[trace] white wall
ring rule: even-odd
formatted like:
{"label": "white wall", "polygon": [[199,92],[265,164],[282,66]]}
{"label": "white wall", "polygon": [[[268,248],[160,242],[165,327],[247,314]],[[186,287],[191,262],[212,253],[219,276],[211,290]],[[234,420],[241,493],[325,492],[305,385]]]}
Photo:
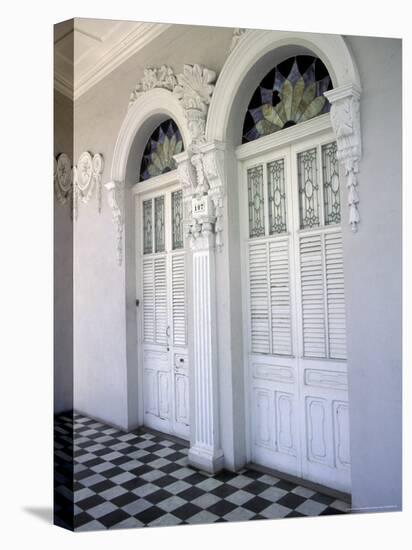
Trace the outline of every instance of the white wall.
{"label": "white wall", "polygon": [[[75,409],[128,430],[137,424],[137,364],[126,360],[126,356],[133,357],[133,333],[126,339],[126,304],[129,330],[135,322],[135,307],[130,260],[133,254],[126,254],[127,261],[120,268],[116,262],[116,234],[104,190],[102,213],[98,214],[95,200],[86,205],[80,203],[78,220],[75,226],[74,238],[75,320],[74,348],[75,352],[74,387]],[[145,66],[168,64],[178,73],[182,72],[184,63],[200,63],[219,73],[227,54],[233,29],[184,26],[176,25],[143,50],[128,60],[101,82],[78,99],[75,104],[75,160],[85,150],[104,154],[105,166],[102,178],[103,184],[110,180],[110,172],[113,152],[119,130],[127,111],[130,93],[142,76]],[[133,205],[127,203],[128,217],[126,245],[131,252],[133,241],[129,232],[133,230]]]}
{"label": "white wall", "polygon": [[370,508],[391,506],[400,507],[401,501],[401,264],[401,41],[390,39],[350,37],[348,41],[358,64],[362,84],[361,117],[363,156],[360,168],[360,209],[361,221],[358,233],[353,235],[347,226],[344,236],[345,262],[345,284],[347,299],[348,355],[353,501],[354,508]]}

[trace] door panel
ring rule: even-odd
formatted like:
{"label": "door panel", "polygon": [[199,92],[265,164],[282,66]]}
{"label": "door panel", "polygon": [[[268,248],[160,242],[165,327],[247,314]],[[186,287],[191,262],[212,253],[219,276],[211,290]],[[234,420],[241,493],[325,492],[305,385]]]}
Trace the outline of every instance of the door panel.
{"label": "door panel", "polygon": [[346,326],[344,292],[342,236],[340,226],[339,180],[335,146],[331,135],[326,135],[262,155],[260,160],[246,161],[243,165],[244,184],[242,192],[241,219],[249,218],[245,225],[245,258],[247,266],[247,288],[245,305],[248,313],[247,340],[249,344],[249,393],[251,416],[251,461],[344,491],[350,491],[349,413],[347,391],[346,352]]}
{"label": "door panel", "polygon": [[143,373],[144,424],[155,429],[171,434],[176,434],[185,439],[189,439],[189,389],[187,343],[186,288],[185,273],[185,254],[183,238],[182,193],[179,189],[169,189],[143,196],[139,200],[142,224],[138,229],[141,236],[141,276],[142,309],[141,322]]}

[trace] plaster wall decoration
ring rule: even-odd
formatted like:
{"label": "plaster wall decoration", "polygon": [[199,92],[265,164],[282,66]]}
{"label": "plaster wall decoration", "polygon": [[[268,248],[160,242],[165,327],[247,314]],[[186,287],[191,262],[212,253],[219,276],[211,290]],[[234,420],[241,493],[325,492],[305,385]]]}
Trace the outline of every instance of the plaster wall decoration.
{"label": "plaster wall decoration", "polygon": [[171,91],[177,86],[178,82],[172,68],[166,65],[162,65],[161,67],[149,67],[144,70],[144,76],[131,93],[129,103],[129,109],[141,94],[155,88],[162,88]]}
{"label": "plaster wall decoration", "polygon": [[337,156],[343,167],[348,191],[349,221],[353,232],[356,232],[360,221],[359,208],[358,180],[359,164],[361,157],[360,105],[360,88],[351,84],[328,91],[324,94],[331,103],[331,122],[337,138]]}
{"label": "plaster wall decoration", "polygon": [[[216,246],[219,251],[222,247],[223,215],[223,198],[224,194],[222,173],[223,169],[223,147],[213,142],[207,143],[205,137],[205,129],[208,110],[213,93],[216,73],[200,65],[185,65],[183,74],[177,76],[179,85],[175,87],[174,92],[181,102],[187,119],[191,140],[185,162],[180,163],[179,175],[181,179],[183,188],[188,187],[192,201],[187,203],[191,209],[191,214],[186,224],[186,235],[192,237],[192,247],[199,245],[198,238],[205,234],[208,246],[214,246],[213,234],[216,234]],[[190,172],[190,184],[185,184],[189,174],[188,160],[193,168]]]}
{"label": "plaster wall decoration", "polygon": [[229,49],[229,53],[231,53],[235,48],[246,31],[248,29],[242,28],[234,28],[233,34],[231,42]]}
{"label": "plaster wall decoration", "polygon": [[69,203],[72,207],[73,193],[73,172],[71,160],[66,153],[62,153],[57,156],[57,161],[54,157],[54,186],[56,198],[60,204],[64,204]]}
{"label": "plaster wall decoration", "polygon": [[201,156],[203,176],[205,181],[203,185],[204,194],[207,194],[213,206],[212,211],[214,218],[214,230],[216,237],[216,249],[221,252],[223,245],[223,203],[225,194],[223,173],[224,169],[224,148],[223,144],[215,142],[213,143],[205,144],[202,148]]}
{"label": "plaster wall decoration", "polygon": [[[217,250],[221,251],[223,244],[222,240],[223,224],[223,201],[224,197],[223,174],[223,154],[224,148],[222,143],[206,143],[196,148],[196,153],[184,153],[175,156],[180,181],[182,186],[185,209],[185,218],[184,222],[185,234],[193,249],[200,244],[195,242],[204,234],[208,235],[208,242],[210,246],[216,245]],[[214,234],[216,238],[214,243],[213,238]]]}
{"label": "plaster wall decoration", "polygon": [[101,212],[102,196],[102,185],[101,181],[104,164],[102,155],[97,153],[92,156],[89,152],[85,151],[80,156],[76,167],[73,168],[73,211],[75,219],[77,219],[78,213],[78,204],[79,198],[84,203],[88,203],[93,194],[95,189],[97,193],[98,210],[99,214]]}
{"label": "plaster wall decoration", "polygon": [[196,180],[194,169],[189,156],[186,151],[174,156],[177,168],[179,180],[182,188],[183,198],[183,227],[185,238],[190,239],[192,231],[193,220],[192,215],[192,199],[195,194]]}
{"label": "plaster wall decoration", "polygon": [[173,91],[175,95],[179,98],[185,112],[192,141],[192,146],[205,142],[205,132],[206,120],[208,109],[214,89],[214,82],[216,78],[216,73],[198,64],[193,65],[184,65],[183,73],[177,76],[178,84]]}
{"label": "plaster wall decoration", "polygon": [[108,192],[108,202],[112,212],[112,218],[116,228],[117,234],[117,243],[116,247],[117,253],[117,260],[119,267],[122,263],[123,257],[123,239],[124,217],[124,182],[116,181],[110,181],[104,185]]}

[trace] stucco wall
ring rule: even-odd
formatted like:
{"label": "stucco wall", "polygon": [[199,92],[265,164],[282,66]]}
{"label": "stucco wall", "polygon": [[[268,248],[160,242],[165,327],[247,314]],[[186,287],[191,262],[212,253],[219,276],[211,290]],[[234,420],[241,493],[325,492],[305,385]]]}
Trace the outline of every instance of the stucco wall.
{"label": "stucco wall", "polygon": [[344,237],[345,255],[345,287],[347,299],[348,354],[353,500],[355,508],[369,508],[391,506],[399,507],[401,503],[401,316],[401,221],[401,89],[401,41],[391,39],[350,37],[348,41],[358,64],[362,84],[361,117],[363,156],[360,168],[360,205],[361,223],[357,234],[353,236],[347,226]]}
{"label": "stucco wall", "polygon": [[[54,409],[55,413],[71,410],[73,406],[73,227],[68,204],[62,205],[54,198]],[[55,90],[54,99],[54,149],[55,155],[65,152],[71,159],[73,155],[73,102]]]}
{"label": "stucco wall", "polygon": [[[127,372],[126,351],[125,281],[125,265],[119,267],[116,262],[116,234],[104,190],[102,213],[98,215],[96,202],[80,204],[78,221],[75,226],[74,242],[75,250],[74,274],[75,280],[75,374],[74,379],[75,407],[89,415],[105,420],[126,429],[137,424],[137,388],[127,384],[128,376],[133,378],[134,372]],[[132,57],[75,102],[75,160],[85,150],[102,153],[106,162],[102,179],[103,183],[110,181],[110,169],[117,136],[127,111],[130,92],[143,75],[143,69],[149,65],[170,65],[177,73],[182,72],[184,63],[200,63],[219,73],[227,54],[232,35],[232,29],[184,26],[178,25],[168,30],[155,41]],[[128,305],[129,317],[134,314],[134,297]],[[128,391],[130,412],[128,415]]]}
{"label": "stucco wall", "polygon": [[[347,300],[353,502],[356,508],[400,505],[401,481],[401,228],[400,140],[401,116],[400,108],[401,72],[400,41],[390,39],[350,37],[348,41],[359,68],[362,84],[361,120],[363,137],[363,158],[360,169],[360,211],[362,220],[356,236],[345,226],[345,274]],[[127,382],[135,366],[126,363],[125,267],[116,264],[116,235],[104,190],[102,212],[98,215],[96,202],[79,205],[79,216],[74,235],[75,260],[74,265],[75,288],[74,381],[75,407],[85,413],[126,429],[137,423],[137,389]],[[83,150],[102,153],[105,159],[103,183],[109,181],[112,156],[117,135],[126,112],[130,91],[142,75],[143,68],[150,65],[168,64],[180,73],[184,63],[199,63],[219,72],[226,58],[232,33],[230,29],[181,26],[174,26],[153,43],[130,59],[75,102],[75,161]],[[230,398],[224,398],[224,388],[233,384],[239,386],[237,379],[231,380],[232,373],[226,368],[220,372],[221,418],[223,449],[233,462],[241,438],[230,432],[231,425],[242,423],[243,419],[234,419],[234,405]],[[226,348],[221,354],[230,358],[230,350]],[[232,349],[232,357],[239,359],[237,351]],[[134,306],[128,302],[129,315]]]}

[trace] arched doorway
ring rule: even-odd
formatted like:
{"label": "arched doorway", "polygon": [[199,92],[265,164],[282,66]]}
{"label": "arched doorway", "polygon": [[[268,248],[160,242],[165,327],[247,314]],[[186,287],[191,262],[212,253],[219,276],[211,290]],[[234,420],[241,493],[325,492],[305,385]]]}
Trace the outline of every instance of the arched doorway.
{"label": "arched doorway", "polygon": [[[318,109],[315,101],[313,110],[318,116],[298,125],[291,106],[281,117],[274,101],[267,110],[266,124],[260,124],[260,130],[271,125],[279,132],[262,132],[263,137],[243,144],[245,118],[257,87],[276,67],[298,56],[321,60],[334,88],[352,83],[358,90],[358,74],[342,38],[249,30],[240,45],[232,54],[220,75],[209,113],[207,138],[226,142],[226,200],[237,205],[236,211],[228,207],[228,224],[239,227],[238,237],[229,231],[230,249],[238,249],[240,257],[242,315],[231,319],[232,329],[242,332],[244,406],[237,402],[238,417],[246,419],[245,460],[345,491],[350,493],[349,417],[343,284],[343,265],[344,257],[340,227],[342,171],[338,166],[336,136],[327,110]],[[228,293],[238,275],[232,264],[229,268]],[[319,104],[326,105],[322,87],[317,82]],[[234,425],[239,433],[244,426]]]}
{"label": "arched doorway", "polygon": [[137,295],[140,303],[138,310],[138,342],[143,384],[143,425],[189,440],[189,402],[187,312],[186,259],[183,225],[183,195],[173,156],[183,151],[183,141],[179,130],[173,119],[167,119],[156,127],[148,140],[142,156],[139,181],[133,189],[136,199],[136,259]]}
{"label": "arched doorway", "polygon": [[[131,415],[136,416],[137,424],[189,439],[189,385],[187,320],[186,279],[186,242],[183,234],[182,193],[173,156],[186,149],[188,138],[185,116],[178,101],[169,90],[153,89],[139,96],[129,109],[118,136],[112,164],[112,182],[106,185],[112,201],[113,217],[118,229],[119,268],[124,270],[126,294],[125,298],[127,371],[128,375],[128,408]],[[135,305],[132,310],[127,304]]]}

